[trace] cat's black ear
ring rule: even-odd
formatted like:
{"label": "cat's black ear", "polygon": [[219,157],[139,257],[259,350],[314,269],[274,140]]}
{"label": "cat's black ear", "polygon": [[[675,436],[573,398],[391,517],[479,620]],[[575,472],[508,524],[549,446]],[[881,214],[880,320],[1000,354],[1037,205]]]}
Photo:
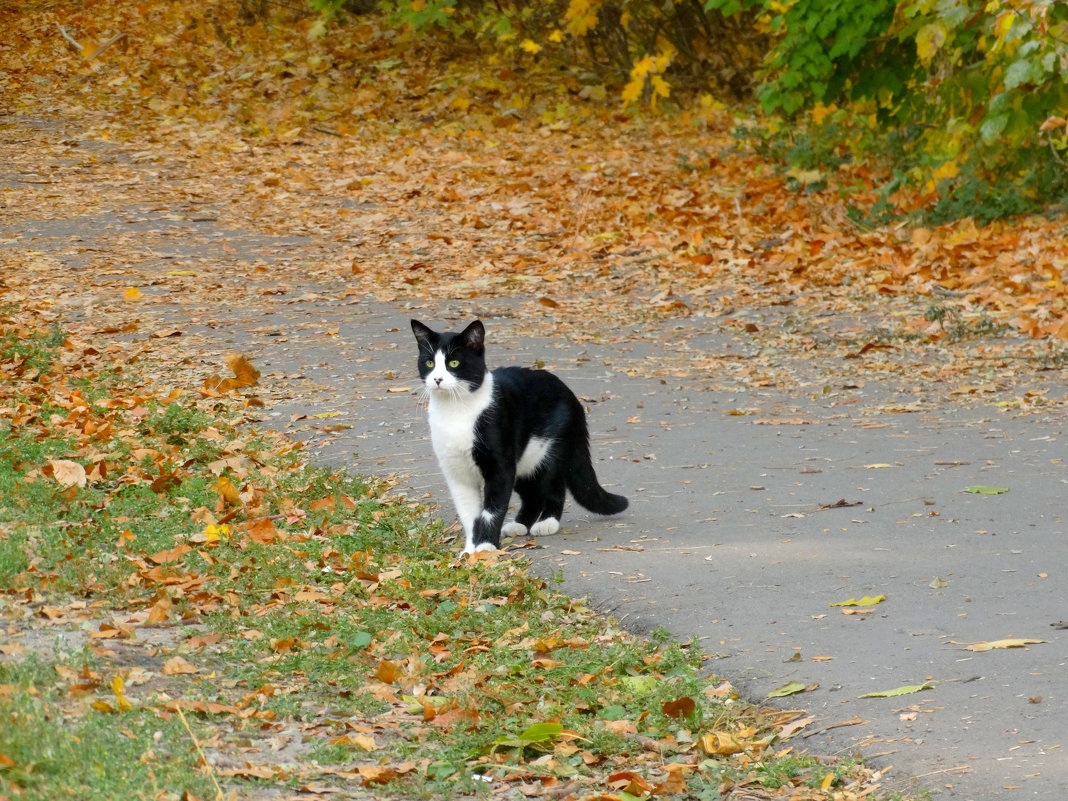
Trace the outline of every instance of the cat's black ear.
{"label": "cat's black ear", "polygon": [[461,332],[460,336],[465,345],[469,348],[475,351],[480,351],[484,350],[485,334],[485,330],[481,321],[477,320],[470,324]]}
{"label": "cat's black ear", "polygon": [[424,324],[417,320],[411,319],[410,323],[414,334],[418,342],[429,344],[434,335],[434,332]]}

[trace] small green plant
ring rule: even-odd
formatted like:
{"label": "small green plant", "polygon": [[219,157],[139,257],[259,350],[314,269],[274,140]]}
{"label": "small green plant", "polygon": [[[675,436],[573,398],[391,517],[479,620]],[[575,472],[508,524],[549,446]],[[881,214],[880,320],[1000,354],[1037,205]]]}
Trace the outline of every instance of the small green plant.
{"label": "small green plant", "polygon": [[949,341],[956,342],[968,339],[987,336],[997,336],[1009,330],[1010,326],[995,321],[987,315],[985,311],[980,313],[976,319],[967,319],[956,309],[933,300],[927,306],[924,313],[924,319],[930,322],[937,322]]}

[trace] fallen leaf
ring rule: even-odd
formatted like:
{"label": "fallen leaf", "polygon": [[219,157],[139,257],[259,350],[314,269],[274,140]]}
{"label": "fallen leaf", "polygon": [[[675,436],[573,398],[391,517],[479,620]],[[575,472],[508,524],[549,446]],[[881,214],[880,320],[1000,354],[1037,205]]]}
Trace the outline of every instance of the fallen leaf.
{"label": "fallen leaf", "polygon": [[87,483],[87,476],[84,466],[71,460],[53,460],[48,463],[52,476],[62,487],[67,488],[73,486],[84,488]]}
{"label": "fallen leaf", "polygon": [[1018,638],[1014,639],[1005,639],[987,642],[978,642],[969,644],[965,646],[965,650],[976,652],[983,652],[996,649],[1021,648],[1033,644],[1045,643],[1046,641],[1040,639],[1026,638]]}
{"label": "fallen leaf", "polygon": [[830,607],[865,606],[873,606],[887,599],[887,595],[880,595],[878,596],[865,596],[859,599],[853,598],[840,602],[830,602]]}
{"label": "fallen leaf", "polygon": [[161,669],[161,673],[168,676],[172,675],[193,674],[198,672],[198,668],[187,661],[180,656],[174,656],[165,663]]}
{"label": "fallen leaf", "polygon": [[388,660],[380,660],[376,670],[373,675],[373,677],[387,684],[391,684],[397,680],[401,675],[401,671],[398,665]]}
{"label": "fallen leaf", "polygon": [[684,696],[675,700],[666,702],[661,707],[663,713],[668,716],[674,718],[680,718],[687,717],[695,711],[696,707],[695,701],[689,697]]}
{"label": "fallen leaf", "polygon": [[994,487],[986,486],[969,486],[962,491],[966,493],[991,495],[1002,494],[1009,492],[1009,488]]}
{"label": "fallen leaf", "polygon": [[124,694],[124,682],[122,676],[114,676],[112,683],[112,689],[116,697],[116,704],[119,711],[130,711],[133,707]]}
{"label": "fallen leaf", "polygon": [[739,753],[745,750],[745,745],[732,734],[724,732],[712,732],[702,736],[699,741],[702,748],[709,756],[724,756]]}
{"label": "fallen leaf", "polygon": [[240,386],[253,386],[257,384],[260,376],[260,371],[255,368],[244,355],[238,354],[230,354],[224,357],[228,366],[235,375],[237,381]]}
{"label": "fallen leaf", "polygon": [[923,690],[933,689],[934,685],[929,683],[918,685],[912,685],[904,686],[891,690],[866,693],[858,697],[862,698],[878,698],[902,696],[919,692]]}
{"label": "fallen leaf", "polygon": [[818,683],[806,684],[797,681],[793,681],[771,691],[767,696],[767,699],[785,697],[804,692],[810,692],[818,688]]}

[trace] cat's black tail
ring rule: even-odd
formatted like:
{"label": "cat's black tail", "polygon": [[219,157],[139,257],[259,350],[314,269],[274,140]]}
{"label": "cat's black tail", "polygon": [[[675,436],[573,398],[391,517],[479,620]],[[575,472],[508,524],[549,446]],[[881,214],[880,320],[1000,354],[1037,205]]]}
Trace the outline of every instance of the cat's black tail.
{"label": "cat's black tail", "polygon": [[569,465],[566,478],[567,487],[576,501],[589,511],[603,515],[611,515],[620,513],[628,507],[628,499],[623,496],[607,492],[599,483],[592,462],[588,445],[584,448],[578,448]]}

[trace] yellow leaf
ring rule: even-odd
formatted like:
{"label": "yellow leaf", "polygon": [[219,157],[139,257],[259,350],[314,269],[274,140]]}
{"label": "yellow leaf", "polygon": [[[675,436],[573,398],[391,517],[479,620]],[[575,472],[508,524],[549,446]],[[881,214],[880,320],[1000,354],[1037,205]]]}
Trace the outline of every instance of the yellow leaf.
{"label": "yellow leaf", "polygon": [[121,711],[128,711],[133,708],[131,702],[124,696],[124,684],[122,676],[115,676],[112,682],[112,688],[115,695],[117,708]]}
{"label": "yellow leaf", "polygon": [[141,299],[142,295],[139,289],[135,287],[126,288],[123,292],[123,295],[126,300],[136,300]]}
{"label": "yellow leaf", "polygon": [[822,123],[825,118],[833,112],[837,110],[837,107],[834,103],[829,106],[824,106],[821,102],[814,107],[811,113],[812,121],[817,125]]}
{"label": "yellow leaf", "polygon": [[650,72],[654,70],[655,65],[652,57],[647,55],[635,64],[630,73],[632,80],[645,77]]}
{"label": "yellow leaf", "polygon": [[745,747],[744,743],[740,741],[732,734],[725,732],[712,732],[705,735],[700,738],[700,744],[703,750],[709,755],[730,755],[742,752]]}
{"label": "yellow leaf", "polygon": [[558,29],[552,32],[548,37],[551,42],[557,43],[562,42],[564,38],[564,34]]}
{"label": "yellow leaf", "polygon": [[932,174],[932,179],[936,182],[943,179],[955,177],[960,172],[956,161],[952,160],[942,163]]}
{"label": "yellow leaf", "polygon": [[622,99],[626,102],[637,102],[644,87],[644,78],[636,78],[628,83],[624,88],[621,95]]}
{"label": "yellow leaf", "polygon": [[933,57],[946,41],[948,30],[945,24],[941,20],[923,25],[916,34],[916,43],[917,53],[922,63],[928,64]]}
{"label": "yellow leaf", "polygon": [[183,270],[175,270],[167,271],[166,275],[171,276],[183,276],[188,277],[197,275],[197,272],[194,270],[189,270],[185,269]]}
{"label": "yellow leaf", "polygon": [[227,476],[223,475],[218,477],[215,489],[224,501],[232,505],[237,506],[241,504],[240,495],[238,488]]}
{"label": "yellow leaf", "polygon": [[835,607],[858,606],[872,606],[880,603],[886,599],[887,595],[880,595],[878,596],[865,596],[859,599],[851,598],[842,602],[831,602],[830,606]]}
{"label": "yellow leaf", "polygon": [[653,75],[650,82],[653,89],[653,97],[668,97],[671,91],[670,86],[660,75]]}
{"label": "yellow leaf", "polygon": [[1038,639],[1028,638],[1017,638],[1015,639],[1008,639],[986,642],[978,642],[967,645],[965,649],[974,652],[983,652],[995,649],[1020,648],[1027,645],[1043,643],[1047,641]]}
{"label": "yellow leaf", "polygon": [[597,25],[600,0],[570,0],[568,9],[565,13],[568,31],[574,36],[583,36]]}
{"label": "yellow leaf", "polygon": [[538,53],[542,49],[540,45],[529,39],[525,39],[520,45],[523,50],[532,54]]}

